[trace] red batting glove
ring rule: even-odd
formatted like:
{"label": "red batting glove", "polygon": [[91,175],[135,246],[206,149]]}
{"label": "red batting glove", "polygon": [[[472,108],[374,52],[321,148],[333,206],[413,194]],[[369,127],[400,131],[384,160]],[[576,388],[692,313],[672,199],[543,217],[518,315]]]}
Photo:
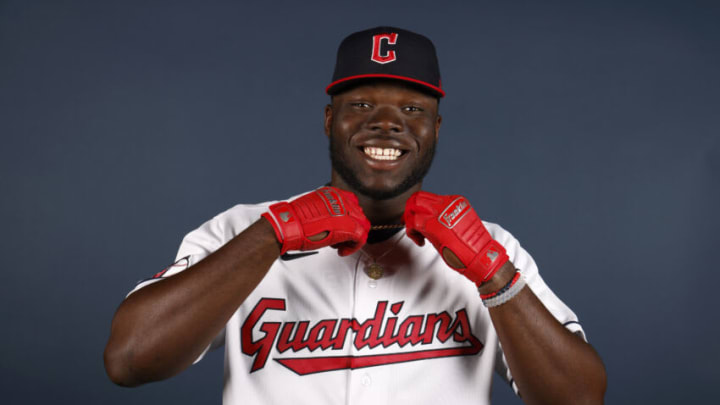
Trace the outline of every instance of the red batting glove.
{"label": "red batting glove", "polygon": [[[465,198],[459,195],[443,196],[422,191],[418,191],[408,199],[404,214],[407,235],[419,246],[424,245],[424,238],[428,239],[441,254],[446,263],[457,271],[464,275],[478,286],[489,280],[509,259],[503,246],[492,238],[478,216]],[[456,268],[447,261],[445,249],[450,250],[463,264],[465,268]]]}
{"label": "red batting glove", "polygon": [[[262,214],[272,225],[277,238],[281,245],[281,255],[290,250],[315,250],[323,247],[330,246],[337,248],[340,256],[347,256],[360,249],[366,242],[368,233],[371,226],[359,205],[357,197],[353,193],[332,187],[323,187],[301,196],[290,202],[282,202],[271,205],[268,212]],[[327,236],[317,241],[312,241],[307,237],[316,235],[324,232],[329,232]]]}

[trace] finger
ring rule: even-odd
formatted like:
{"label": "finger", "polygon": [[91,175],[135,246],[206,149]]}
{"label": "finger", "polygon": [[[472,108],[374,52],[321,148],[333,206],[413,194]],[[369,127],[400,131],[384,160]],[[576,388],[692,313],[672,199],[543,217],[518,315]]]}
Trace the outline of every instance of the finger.
{"label": "finger", "polygon": [[454,269],[462,269],[466,267],[460,260],[453,251],[445,247],[442,252],[442,255],[445,261],[448,265]]}
{"label": "finger", "polygon": [[362,246],[364,245],[354,241],[349,241],[338,244],[331,246],[338,250],[338,255],[344,257],[352,254],[359,250]]}
{"label": "finger", "polygon": [[406,232],[407,236],[414,242],[419,246],[423,246],[425,242],[425,239],[420,232],[411,229],[407,229]]}
{"label": "finger", "polygon": [[317,234],[310,236],[306,237],[310,240],[314,242],[316,242],[321,240],[327,237],[329,233],[328,231],[324,231]]}

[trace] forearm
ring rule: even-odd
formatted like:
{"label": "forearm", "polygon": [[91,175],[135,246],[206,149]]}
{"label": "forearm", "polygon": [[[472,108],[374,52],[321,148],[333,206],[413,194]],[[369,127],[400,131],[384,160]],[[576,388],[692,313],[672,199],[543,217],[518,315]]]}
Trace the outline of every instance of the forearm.
{"label": "forearm", "polygon": [[208,257],[183,272],[143,288],[129,296],[119,307],[112,322],[111,333],[105,352],[105,367],[111,379],[121,385],[133,386],[170,377],[188,367],[210,343],[245,299],[260,282],[279,255],[280,249],[271,226],[262,218]]}
{"label": "forearm", "polygon": [[[602,404],[606,385],[605,369],[600,358],[593,348],[558,322],[533,293],[529,287],[525,287],[510,301],[497,307],[490,308],[489,312],[513,376],[524,401],[529,404]],[[485,293],[496,290],[512,278],[515,269],[509,261],[487,285],[482,285],[481,292]]]}

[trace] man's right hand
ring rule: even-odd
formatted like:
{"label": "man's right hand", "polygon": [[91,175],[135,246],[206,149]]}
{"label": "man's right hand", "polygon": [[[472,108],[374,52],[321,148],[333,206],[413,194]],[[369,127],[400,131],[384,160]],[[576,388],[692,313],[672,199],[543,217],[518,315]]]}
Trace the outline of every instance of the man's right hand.
{"label": "man's right hand", "polygon": [[281,255],[290,250],[313,250],[328,246],[337,247],[339,256],[347,256],[360,249],[366,242],[370,228],[370,224],[359,205],[357,197],[353,193],[332,187],[323,187],[288,202],[282,202],[271,205],[268,212],[261,215],[272,225],[278,241],[281,246]]}

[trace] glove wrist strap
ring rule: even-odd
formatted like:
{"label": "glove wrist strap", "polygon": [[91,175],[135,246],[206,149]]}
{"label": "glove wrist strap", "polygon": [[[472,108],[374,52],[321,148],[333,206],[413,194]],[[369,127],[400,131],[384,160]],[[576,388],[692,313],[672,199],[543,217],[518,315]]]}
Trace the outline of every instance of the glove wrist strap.
{"label": "glove wrist strap", "polygon": [[475,257],[469,265],[465,275],[479,287],[479,285],[491,279],[495,274],[509,259],[504,247],[495,240],[490,240]]}
{"label": "glove wrist strap", "polygon": [[281,245],[281,254],[285,253],[289,250],[294,250],[299,249],[300,245],[297,241],[302,239],[303,231],[296,217],[294,210],[290,204],[286,202],[280,202],[270,206],[269,211],[262,214],[262,217],[266,218],[272,226],[277,239]]}

